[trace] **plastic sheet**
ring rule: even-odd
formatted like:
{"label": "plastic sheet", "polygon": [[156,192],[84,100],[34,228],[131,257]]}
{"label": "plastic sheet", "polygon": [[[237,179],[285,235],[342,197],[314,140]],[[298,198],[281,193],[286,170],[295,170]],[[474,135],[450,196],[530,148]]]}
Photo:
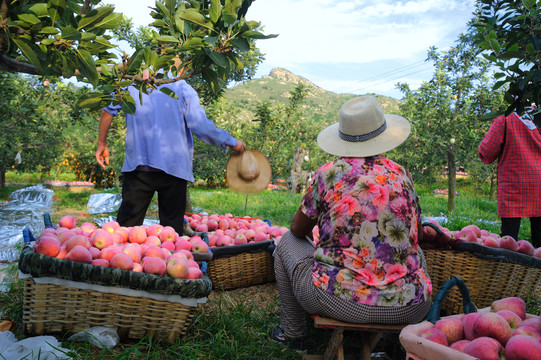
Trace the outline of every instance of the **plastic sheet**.
{"label": "plastic sheet", "polygon": [[41,185],[37,185],[14,191],[10,196],[13,200],[9,201],[0,207],[0,262],[12,262],[17,260],[20,253],[16,245],[22,242],[22,237],[23,229],[28,228],[34,234],[40,234],[44,227],[43,215],[51,210],[54,191],[46,188]]}
{"label": "plastic sheet", "polygon": [[120,207],[121,199],[121,194],[100,193],[98,194],[91,194],[88,201],[87,206],[89,209],[88,214],[94,214],[111,213],[116,211]]}
{"label": "plastic sheet", "polygon": [[106,347],[110,349],[114,348],[120,341],[118,333],[113,329],[101,326],[96,326],[84,331],[79,332],[69,337],[68,340],[73,341],[84,342],[88,342],[98,347]]}
{"label": "plastic sheet", "polygon": [[71,350],[62,347],[62,343],[52,336],[38,336],[28,338],[18,341],[15,335],[10,331],[0,332],[0,353],[3,359],[16,360],[52,360],[71,359],[74,357],[68,355]]}

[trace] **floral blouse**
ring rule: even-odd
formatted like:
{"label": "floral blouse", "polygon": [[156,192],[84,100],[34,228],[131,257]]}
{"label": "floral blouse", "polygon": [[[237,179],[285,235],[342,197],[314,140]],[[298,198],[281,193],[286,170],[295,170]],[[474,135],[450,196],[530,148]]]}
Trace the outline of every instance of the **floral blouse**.
{"label": "floral blouse", "polygon": [[319,240],[314,251],[313,281],[316,286],[333,295],[362,304],[382,306],[402,306],[419,304],[430,298],[432,290],[431,282],[421,265],[418,243],[418,233],[421,217],[421,211],[412,179],[403,167],[381,155],[364,158],[341,158],[325,165],[315,172],[310,186],[301,202],[301,209],[305,215],[313,219],[317,218],[319,230]]}

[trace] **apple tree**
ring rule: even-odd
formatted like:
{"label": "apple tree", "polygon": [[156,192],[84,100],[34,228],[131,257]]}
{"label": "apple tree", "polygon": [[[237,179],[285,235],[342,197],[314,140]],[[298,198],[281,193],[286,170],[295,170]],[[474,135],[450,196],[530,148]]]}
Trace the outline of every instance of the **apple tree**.
{"label": "apple tree", "polygon": [[495,111],[486,118],[491,119],[505,112],[507,114],[514,112],[522,114],[531,107],[532,102],[538,105],[533,111],[534,121],[541,128],[541,113],[538,108],[541,103],[541,0],[524,0],[520,1],[510,0],[478,0],[478,6],[479,16],[474,23],[477,29],[476,41],[482,50],[485,58],[500,70],[494,75],[498,80],[494,85],[494,89],[505,89],[505,99],[508,105],[505,111]]}
{"label": "apple tree", "polygon": [[478,159],[477,150],[485,123],[478,121],[493,105],[498,95],[487,90],[484,84],[490,82],[488,62],[479,56],[479,49],[472,40],[471,35],[461,35],[452,49],[441,53],[434,48],[429,49],[428,59],[434,62],[434,74],[431,80],[425,82],[416,90],[411,90],[408,84],[397,85],[403,93],[402,114],[412,122],[412,134],[399,151],[395,151],[395,158],[403,163],[413,173],[420,174],[431,172],[431,176],[439,176],[446,165],[448,169],[448,211],[453,212],[455,207],[456,189],[456,165],[467,167],[470,162]]}
{"label": "apple tree", "polygon": [[[19,1],[1,0],[0,71],[4,71],[69,78],[74,76],[92,86],[93,91],[81,98],[81,105],[99,108],[114,102],[122,104],[123,111],[133,113],[136,100],[129,96],[126,86],[135,85],[143,92],[155,89],[160,84],[199,76],[216,92],[220,91],[221,81],[245,66],[241,60],[241,54],[252,49],[251,40],[275,37],[260,32],[260,22],[246,20],[245,15],[253,0],[157,0],[151,14],[154,20],[149,37],[151,41],[130,54],[123,54],[120,58],[115,54],[111,31],[119,26],[123,19],[122,14],[114,12],[114,6],[101,4],[101,0],[37,0]],[[174,71],[174,79],[165,79],[164,70],[169,68],[175,55],[182,60],[182,68]]]}

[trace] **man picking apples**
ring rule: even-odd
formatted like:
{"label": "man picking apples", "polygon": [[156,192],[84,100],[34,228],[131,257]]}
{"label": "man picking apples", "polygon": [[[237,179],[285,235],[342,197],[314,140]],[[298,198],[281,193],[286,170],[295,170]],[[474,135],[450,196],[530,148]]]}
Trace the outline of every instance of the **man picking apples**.
{"label": "man picking apples", "polygon": [[[207,117],[196,92],[186,81],[182,80],[160,86],[149,94],[143,94],[143,102],[135,101],[135,114],[125,114],[127,129],[125,145],[125,157],[122,169],[123,176],[122,201],[116,219],[121,226],[133,226],[142,224],[149,205],[156,191],[158,195],[160,225],[173,227],[178,234],[182,235],[184,231],[184,217],[186,202],[187,181],[194,181],[192,170],[193,148],[193,134],[203,141],[209,144],[222,147],[225,151],[226,146],[241,154],[245,149],[245,144],[231,136],[227,131],[220,129]],[[111,105],[103,108],[100,119],[98,141],[95,156],[98,163],[104,169],[109,163],[110,154],[107,144],[107,136],[112,120],[121,110],[121,104]],[[139,90],[130,85],[129,92],[134,99],[139,99]],[[177,98],[171,97],[158,89],[165,87],[176,94]],[[177,57],[174,67],[179,69],[180,61]]]}

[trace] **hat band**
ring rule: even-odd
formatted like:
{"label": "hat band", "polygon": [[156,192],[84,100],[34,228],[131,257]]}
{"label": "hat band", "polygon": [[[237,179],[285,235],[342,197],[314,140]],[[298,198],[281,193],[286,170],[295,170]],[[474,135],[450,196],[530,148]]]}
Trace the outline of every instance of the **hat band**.
{"label": "hat band", "polygon": [[381,127],[369,133],[360,135],[350,135],[342,133],[339,129],[339,137],[344,140],[350,142],[363,142],[371,139],[377,136],[386,130],[387,124],[385,120]]}

